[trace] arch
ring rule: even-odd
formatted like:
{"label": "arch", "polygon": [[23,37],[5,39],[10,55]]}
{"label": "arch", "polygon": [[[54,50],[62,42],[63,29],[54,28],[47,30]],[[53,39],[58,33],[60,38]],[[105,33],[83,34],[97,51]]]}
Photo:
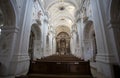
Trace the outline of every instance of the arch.
{"label": "arch", "polygon": [[[14,8],[10,0],[0,0],[0,35],[2,35],[2,31],[10,28],[10,27],[15,27],[16,26],[16,17],[15,17],[15,11]],[[1,39],[3,39],[2,37]],[[4,37],[4,35],[3,36]],[[7,27],[7,28],[6,28]],[[8,27],[9,27],[9,28]]]}
{"label": "arch", "polygon": [[110,14],[111,18],[111,22],[114,23],[119,23],[120,21],[120,0],[112,0],[111,3]]}
{"label": "arch", "polygon": [[[0,23],[2,20],[2,24],[0,26],[0,42],[1,44],[0,45],[3,46],[3,44],[7,44],[5,40],[6,40],[5,38],[6,36],[6,38],[10,36],[5,34],[6,33],[7,33],[9,32],[4,32],[4,30],[13,30],[11,29],[15,30],[16,26],[15,28],[16,24],[16,20],[15,11],[13,5],[10,0],[0,0],[0,12],[1,10],[0,15],[1,15],[0,18]],[[3,31],[3,32],[2,33],[2,31]],[[4,33],[4,34],[3,34],[3,33]],[[4,43],[4,42],[5,42],[5,43]]]}
{"label": "arch", "polygon": [[59,25],[61,26],[57,26],[55,30],[56,30],[56,35],[58,35],[62,32],[66,32],[69,36],[70,34],[70,28],[67,26],[61,25],[63,26]]}
{"label": "arch", "polygon": [[[15,11],[13,6],[10,0],[0,0],[0,12],[1,10],[0,15],[1,15],[0,18],[0,23],[2,20],[2,25],[0,25],[0,51],[2,52],[3,51],[7,51],[8,47],[10,48],[10,44],[9,46],[10,41],[14,40],[12,36],[11,37],[11,33],[15,33],[10,31],[13,30],[11,31],[15,31],[16,27],[14,26],[16,26],[16,22]],[[6,33],[6,30],[10,30],[8,31]]]}
{"label": "arch", "polygon": [[74,20],[72,16],[70,17],[63,15],[65,16],[59,15],[55,17],[54,20],[50,19],[51,21],[49,22],[56,21],[56,18],[62,19],[63,18],[69,20],[73,23],[74,23]]}
{"label": "arch", "polygon": [[111,33],[110,34],[110,39],[112,43],[111,45],[112,47],[113,52],[114,52],[116,64],[113,64],[113,73],[115,78],[119,78],[120,77],[119,73],[115,73],[117,72],[115,71],[120,72],[120,34],[117,33],[120,33],[120,0],[109,0],[111,1],[110,12],[109,11],[110,15],[110,23],[111,31],[110,32],[112,32],[113,35],[111,35]]}
{"label": "arch", "polygon": [[70,37],[68,33],[66,32],[61,32],[57,35],[56,40],[57,47],[56,45],[56,47],[57,53],[62,54],[70,54]]}
{"label": "arch", "polygon": [[[114,43],[112,43],[112,45],[115,45],[111,47],[114,47],[114,49],[113,50],[116,51],[114,52],[116,57],[117,62],[120,64],[120,49],[119,48],[120,47],[120,34],[117,33],[120,33],[120,0],[111,0],[111,7],[110,7],[110,23],[111,25],[110,26],[111,26],[112,30],[111,30],[113,32],[113,36],[111,35],[112,36],[111,38],[112,38],[112,42],[114,41]],[[116,48],[116,49],[115,49]]]}
{"label": "arch", "polygon": [[[48,10],[50,8],[57,3],[59,2],[53,1],[55,2],[50,2],[52,3],[48,5],[46,9]],[[78,6],[73,3],[69,1],[65,1],[63,2],[68,3],[75,7],[77,10]]]}
{"label": "arch", "polygon": [[33,47],[34,41],[35,36],[33,32],[31,30],[29,41],[29,47],[28,52],[30,59],[31,62],[33,59],[34,45]]}
{"label": "arch", "polygon": [[68,36],[70,35],[66,32],[61,32],[56,36],[58,36],[64,33],[65,34]]}
{"label": "arch", "polygon": [[95,62],[96,59],[97,49],[96,41],[94,28],[93,24],[94,23],[90,20],[86,22],[83,32],[84,46],[84,52],[85,56],[84,56],[86,60],[90,60],[94,62]]}
{"label": "arch", "polygon": [[[15,25],[16,27],[16,21],[15,10],[12,3],[11,4],[11,0],[0,0],[0,8],[1,14],[0,23],[2,19],[2,25],[0,25],[0,53],[1,53],[0,55],[3,56],[3,57],[0,57],[0,65],[1,63],[0,67],[1,71],[0,69],[0,75],[4,75],[9,73],[7,72],[10,72],[10,68],[9,66],[11,65],[10,61],[14,60],[12,59],[14,55],[14,52],[16,52],[12,49],[15,49],[15,44],[16,40],[15,42],[16,37],[15,32],[11,32],[11,31],[15,31],[16,30],[17,32]],[[6,52],[6,55],[9,55],[9,57],[5,57],[4,56],[5,54]],[[14,71],[10,73],[12,73],[16,70],[12,70]],[[2,60],[3,59],[5,60]]]}
{"label": "arch", "polygon": [[89,34],[88,34],[90,30],[92,27],[93,22],[90,20],[88,21],[87,21],[83,30],[83,37],[84,39],[88,39],[89,38]]}
{"label": "arch", "polygon": [[[110,20],[111,25],[113,29],[113,31],[115,35],[113,36],[117,38],[115,40],[117,40],[115,41],[116,42],[116,45],[118,48],[120,47],[120,34],[117,34],[117,33],[120,33],[120,0],[113,0],[111,1],[111,7],[110,7],[110,17],[111,17],[111,20]],[[120,62],[120,57],[119,57],[119,62]],[[117,41],[117,42],[116,41]],[[119,54],[120,55],[120,54]]]}
{"label": "arch", "polygon": [[35,34],[35,38],[36,40],[40,40],[41,38],[41,32],[40,28],[38,24],[34,23],[33,25],[32,23],[31,31]]}
{"label": "arch", "polygon": [[41,52],[41,32],[40,28],[38,24],[34,23],[33,25],[32,23],[31,30],[29,41],[29,50],[28,51],[30,58],[31,61],[34,60],[42,58],[40,57],[40,53],[38,52]]}
{"label": "arch", "polygon": [[10,0],[0,0],[0,8],[2,11],[4,15],[4,22],[5,20],[4,25],[5,26],[15,26],[16,22],[15,13],[15,11]]}

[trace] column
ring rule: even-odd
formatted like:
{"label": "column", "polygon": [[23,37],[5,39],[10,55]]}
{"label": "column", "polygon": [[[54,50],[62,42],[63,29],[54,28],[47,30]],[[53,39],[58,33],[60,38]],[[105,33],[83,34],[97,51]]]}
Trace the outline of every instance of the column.
{"label": "column", "polygon": [[29,69],[30,62],[29,53],[28,55],[29,41],[31,28],[32,24],[31,26],[32,18],[32,10],[31,10],[33,2],[32,4],[32,0],[27,1],[29,0],[26,1],[22,3],[24,4],[20,7],[22,7],[20,13],[20,17],[18,23],[19,27],[19,31],[17,35],[16,43],[13,45],[17,46],[15,48],[15,52],[13,57],[12,58],[12,64],[10,66],[11,71],[9,72],[11,73],[12,70],[16,68],[15,73],[14,71],[14,75],[19,75],[17,76],[22,75],[26,75]]}
{"label": "column", "polygon": [[4,26],[0,29],[2,29],[1,35],[0,38],[1,36],[0,43],[0,64],[1,62],[0,70],[0,75],[2,75],[6,77],[8,76],[6,75],[12,74],[12,75],[16,73],[14,73],[16,69],[17,68],[12,68],[12,66],[9,66],[13,64],[12,62],[13,60],[12,59],[14,55],[15,51],[16,44],[14,43],[16,43],[16,39],[18,31],[18,28],[14,26]]}
{"label": "column", "polygon": [[[113,76],[111,64],[112,60],[114,60],[114,56],[113,52],[110,51],[109,41],[108,37],[108,33],[106,24],[107,20],[106,19],[105,8],[106,8],[105,4],[103,0],[91,0],[92,10],[93,14],[92,15],[94,22],[93,22],[96,35],[97,49],[98,51],[96,59],[97,72],[98,74],[97,73],[97,78],[113,78]],[[108,7],[106,10],[107,12]]]}

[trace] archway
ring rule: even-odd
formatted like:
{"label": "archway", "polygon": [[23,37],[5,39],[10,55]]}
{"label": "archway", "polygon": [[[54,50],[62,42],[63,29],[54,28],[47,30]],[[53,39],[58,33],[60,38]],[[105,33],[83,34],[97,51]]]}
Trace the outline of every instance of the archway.
{"label": "archway", "polygon": [[83,36],[84,40],[84,58],[85,60],[89,60],[90,62],[91,71],[94,77],[96,77],[97,71],[96,67],[96,63],[97,49],[96,40],[94,26],[92,21],[87,21],[84,28],[83,34],[84,38]]}
{"label": "archway", "polygon": [[[11,73],[11,74],[15,74],[14,71],[15,73],[16,69],[14,69],[11,71],[12,66],[13,67],[15,68],[16,65],[15,62],[11,62],[13,61],[13,58],[17,58],[13,56],[15,56],[15,46],[16,48],[15,44],[16,42],[15,40],[17,36],[16,35],[17,30],[16,25],[16,20],[15,11],[11,2],[13,1],[7,0],[0,0],[0,75],[9,75]],[[15,60],[16,62],[16,59]]]}
{"label": "archway", "polygon": [[[11,38],[9,38],[11,34],[14,34],[12,33],[10,31],[11,30],[15,30],[15,26],[16,22],[15,12],[10,1],[9,0],[5,0],[4,2],[4,0],[0,0],[0,47],[5,47],[3,46],[9,44],[4,40],[8,40],[7,41]],[[3,48],[0,48],[1,53],[2,52],[1,49]],[[7,31],[5,30],[9,30],[9,33],[8,31]],[[9,10],[8,8],[9,6]]]}
{"label": "archway", "polygon": [[29,53],[30,61],[33,61],[33,58],[34,54],[33,56],[34,49],[34,45],[33,47],[35,36],[34,34],[31,30],[29,41],[29,47],[28,51]]}
{"label": "archway", "polygon": [[114,64],[113,65],[113,69],[114,77],[116,78],[120,78],[120,76],[118,72],[120,72],[120,33],[119,35],[120,31],[120,0],[111,0],[110,13],[110,27],[109,31],[110,35],[110,39],[112,43],[111,46],[112,44],[112,49],[115,55],[115,61],[118,61]]}
{"label": "archway", "polygon": [[[115,51],[116,59],[118,64],[120,65],[120,48],[119,50],[120,44],[120,34],[117,33],[120,33],[120,1],[118,0],[111,0],[110,14],[110,24],[111,30],[109,30],[110,32],[110,36],[112,36],[111,39],[112,43],[113,41],[115,42],[111,44],[113,45],[112,48],[113,46],[113,51]],[[112,34],[114,35],[111,35]]]}
{"label": "archway", "polygon": [[29,50],[28,50],[31,61],[32,60],[40,59],[42,55],[41,50],[41,32],[40,28],[38,24],[33,24],[31,28],[31,32],[29,40]]}
{"label": "archway", "polygon": [[65,32],[61,32],[57,35],[56,40],[56,45],[57,43],[56,49],[58,54],[70,54],[70,36]]}
{"label": "archway", "polygon": [[86,25],[85,25],[83,34],[84,38],[84,58],[85,60],[89,60],[93,62],[95,62],[97,52],[97,48],[96,41],[94,28],[93,23],[92,21],[87,21]]}

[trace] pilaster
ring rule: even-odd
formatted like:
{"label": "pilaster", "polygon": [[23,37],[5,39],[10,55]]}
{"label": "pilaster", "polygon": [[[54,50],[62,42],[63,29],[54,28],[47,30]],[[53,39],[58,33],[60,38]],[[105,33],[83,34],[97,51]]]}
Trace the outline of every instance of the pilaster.
{"label": "pilaster", "polygon": [[9,71],[10,68],[9,67],[11,63],[13,56],[13,55],[15,51],[15,47],[16,39],[19,28],[18,28],[14,26],[5,26],[1,27],[2,30],[1,34],[0,38],[1,36],[0,43],[0,60],[1,66],[0,67],[1,71],[0,69],[0,75],[8,75],[9,73],[8,69]]}
{"label": "pilaster", "polygon": [[111,66],[115,56],[114,55],[112,51],[111,53],[111,49],[109,45],[110,44],[109,39],[109,37],[106,24],[107,20],[106,19],[107,16],[105,14],[105,7],[106,7],[103,0],[91,0],[92,10],[93,14],[92,15],[94,20],[93,22],[96,36],[97,48],[96,64],[97,68],[97,74],[98,72],[97,78],[113,78],[112,68]]}

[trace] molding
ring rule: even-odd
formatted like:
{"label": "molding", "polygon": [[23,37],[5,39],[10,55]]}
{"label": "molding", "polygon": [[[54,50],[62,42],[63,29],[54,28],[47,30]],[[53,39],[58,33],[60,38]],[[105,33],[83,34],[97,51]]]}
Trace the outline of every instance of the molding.
{"label": "molding", "polygon": [[114,54],[97,54],[96,59],[97,62],[110,63],[116,63],[115,58],[116,57],[112,55]]}
{"label": "molding", "polygon": [[[29,55],[13,55],[12,61],[10,62],[16,62],[29,61],[30,60]],[[17,58],[16,59],[16,57],[17,57]]]}
{"label": "molding", "polygon": [[4,32],[14,32],[12,33],[17,32],[19,31],[19,28],[18,27],[10,26],[3,26],[1,28],[3,33]]}

